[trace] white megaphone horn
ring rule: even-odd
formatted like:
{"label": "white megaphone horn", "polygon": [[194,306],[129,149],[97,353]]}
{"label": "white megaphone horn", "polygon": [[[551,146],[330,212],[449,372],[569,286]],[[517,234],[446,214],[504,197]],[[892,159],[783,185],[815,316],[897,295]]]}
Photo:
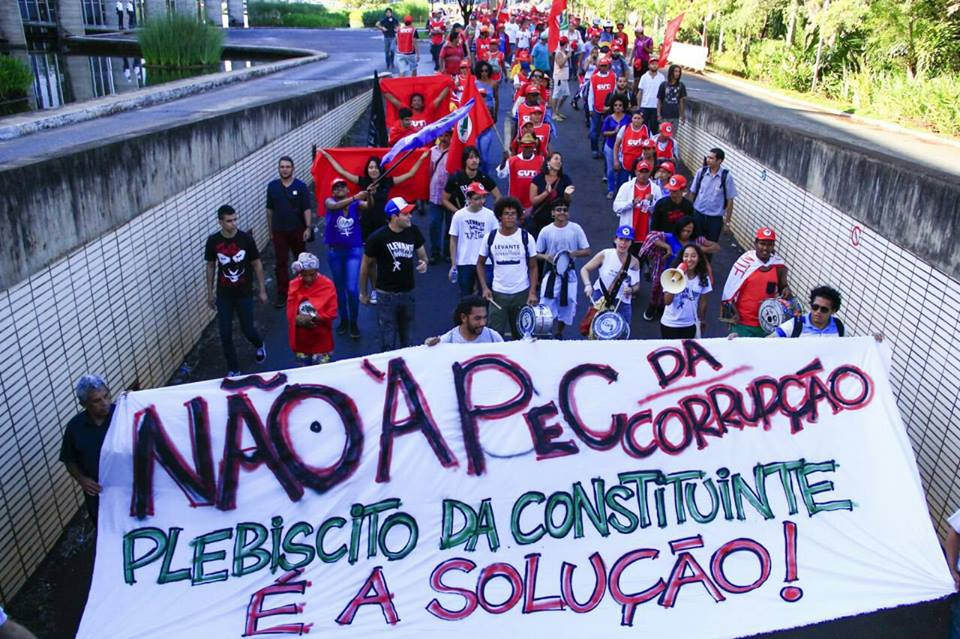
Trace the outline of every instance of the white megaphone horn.
{"label": "white megaphone horn", "polygon": [[683,270],[676,268],[671,268],[664,271],[661,276],[660,281],[662,287],[664,291],[675,295],[683,291],[687,286],[687,278]]}

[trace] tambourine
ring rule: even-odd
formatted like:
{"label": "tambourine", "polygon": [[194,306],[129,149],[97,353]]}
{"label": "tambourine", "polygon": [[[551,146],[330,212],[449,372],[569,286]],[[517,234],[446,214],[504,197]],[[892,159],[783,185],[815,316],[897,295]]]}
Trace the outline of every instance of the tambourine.
{"label": "tambourine", "polygon": [[620,314],[614,311],[604,311],[596,315],[592,323],[592,331],[595,339],[602,340],[612,340],[629,339],[630,333],[630,325]]}
{"label": "tambourine", "polygon": [[555,321],[555,317],[552,311],[548,306],[540,304],[535,306],[531,305],[524,305],[517,314],[516,329],[525,339],[536,337],[552,337]]}

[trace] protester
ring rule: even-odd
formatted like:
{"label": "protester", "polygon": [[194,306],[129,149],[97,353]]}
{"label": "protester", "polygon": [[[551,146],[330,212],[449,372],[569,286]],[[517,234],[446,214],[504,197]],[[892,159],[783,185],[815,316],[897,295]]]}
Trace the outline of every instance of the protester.
{"label": "protester", "polygon": [[405,182],[414,176],[428,155],[424,153],[419,156],[410,170],[403,174],[395,176],[388,175],[384,177],[379,156],[370,156],[364,164],[364,172],[361,176],[348,171],[328,152],[324,149],[318,149],[340,176],[352,183],[358,185],[360,189],[368,191],[367,206],[362,210],[361,219],[361,231],[364,243],[374,231],[386,225],[387,219],[385,208],[392,188]]}
{"label": "protester", "polygon": [[561,122],[567,118],[560,112],[565,101],[570,95],[569,83],[571,66],[570,59],[569,38],[565,35],[559,37],[559,45],[554,55],[553,75],[554,87],[551,106],[554,121]]}
{"label": "protester", "polygon": [[526,226],[536,237],[541,229],[551,223],[553,205],[555,201],[562,200],[569,205],[572,201],[575,192],[575,188],[570,178],[563,170],[563,155],[556,151],[549,154],[543,162],[539,174],[534,178],[529,187],[530,197],[531,213]]}
{"label": "protester", "polygon": [[429,189],[429,229],[431,253],[429,264],[434,265],[445,257],[449,259],[449,245],[446,240],[447,230],[445,222],[448,216],[444,201],[444,188],[449,176],[446,164],[446,159],[449,152],[452,131],[447,131],[438,138],[436,144],[431,148],[430,161],[431,175]]}
{"label": "protester", "polygon": [[613,42],[617,45],[624,51],[628,50],[629,42],[629,37],[624,28],[624,21],[617,21],[616,26],[616,30],[613,36]]}
{"label": "protester", "polygon": [[611,105],[611,113],[605,117],[601,126],[601,133],[604,139],[603,148],[606,169],[604,179],[607,183],[607,199],[613,199],[615,193],[627,178],[623,171],[619,169],[619,163],[615,162],[614,152],[616,139],[620,131],[627,125],[629,120],[626,111],[627,105],[625,97],[619,94],[612,94]]}
{"label": "protester", "polygon": [[614,92],[608,95],[605,102],[605,106],[609,111],[612,107],[611,102],[615,96],[619,96],[626,101],[625,107],[625,111],[629,113],[637,110],[638,105],[636,93],[631,89],[626,75],[618,75],[615,86]]}
{"label": "protester", "polygon": [[365,245],[360,277],[360,301],[366,305],[371,300],[367,292],[368,282],[372,284],[377,293],[377,316],[381,352],[411,345],[411,331],[415,320],[414,271],[425,273],[427,269],[427,258],[422,234],[412,222],[411,215],[415,205],[407,203],[402,197],[394,197],[384,207],[389,223],[371,234]]}
{"label": "protester", "polygon": [[409,134],[416,133],[419,129],[412,126],[412,119],[413,113],[411,109],[407,107],[402,107],[398,109],[397,115],[399,120],[388,132],[388,144],[392,146],[398,141]]}
{"label": "protester", "polygon": [[658,110],[658,96],[661,84],[666,81],[663,74],[658,72],[658,60],[655,56],[649,60],[647,72],[642,74],[638,84],[639,107],[643,115],[644,121],[650,131],[659,131]]}
{"label": "protester", "polygon": [[[425,106],[424,96],[420,93],[411,93],[408,105],[402,104],[398,98],[385,89],[383,93],[384,98],[398,110],[398,117],[402,118],[399,112],[405,107],[410,110],[410,118],[407,127],[409,132],[418,131],[431,122],[433,118],[428,116]],[[430,103],[431,114],[436,114],[442,103],[447,100],[450,93],[450,87],[446,86],[438,92]]]}
{"label": "protester", "polygon": [[768,337],[774,338],[793,337],[843,337],[845,333],[845,327],[843,323],[835,314],[840,309],[841,301],[841,295],[839,291],[828,286],[821,285],[811,290],[809,300],[811,310],[808,314],[793,317],[776,328]]}
{"label": "protester", "polygon": [[338,292],[330,279],[319,273],[319,259],[311,253],[305,252],[300,254],[291,267],[295,276],[291,282],[288,295],[286,310],[288,329],[288,340],[297,362],[302,366],[306,366],[326,363],[330,361],[334,347],[332,323],[338,314]]}
{"label": "protester", "polygon": [[406,15],[403,19],[403,25],[396,30],[396,34],[395,41],[396,45],[397,59],[401,76],[409,76],[413,77],[417,76],[417,69],[419,62],[419,50],[416,42],[419,37],[416,29],[413,25],[413,19],[411,15]]}
{"label": "protester", "polygon": [[425,341],[426,346],[433,346],[440,343],[452,343],[456,344],[475,343],[494,343],[503,341],[502,336],[496,331],[486,326],[487,322],[487,302],[477,295],[468,295],[460,300],[453,314],[454,326],[447,332],[440,336],[429,337]]}
{"label": "protester", "polygon": [[638,26],[635,30],[635,36],[634,47],[632,53],[632,64],[634,71],[634,91],[637,91],[640,79],[648,70],[653,48],[653,39],[645,34],[642,26]]}
{"label": "protester", "polygon": [[[614,297],[618,301],[614,310],[630,325],[632,318],[632,301],[640,289],[640,264],[637,258],[629,255],[629,249],[633,243],[633,229],[629,226],[620,226],[616,231],[613,248],[603,249],[591,258],[580,270],[580,275],[586,296],[594,303],[608,293],[629,258],[630,263],[627,269],[626,278]],[[598,271],[598,279],[591,285],[590,274],[594,271]]]}
{"label": "protester", "polygon": [[672,122],[661,122],[659,126],[659,131],[658,135],[654,137],[656,162],[658,162],[678,160],[677,148],[675,140],[673,136],[674,131]]}
{"label": "protester", "polygon": [[530,131],[538,140],[538,145],[539,153],[544,154],[549,152],[551,133],[551,126],[543,121],[544,108],[538,106],[530,109],[528,122],[532,125]]}
{"label": "protester", "polygon": [[384,17],[377,22],[377,28],[382,32],[384,40],[384,47],[385,61],[387,70],[391,70],[395,67],[394,60],[396,52],[396,33],[399,23],[393,14],[393,10],[388,7],[384,12]]}
{"label": "protester", "polygon": [[675,135],[680,122],[685,121],[685,103],[687,92],[685,85],[681,80],[682,69],[679,65],[673,64],[669,66],[666,81],[661,84],[657,94],[658,102],[658,108],[657,112],[658,118],[661,122],[665,121],[671,123]]}
{"label": "protester", "polygon": [[27,629],[7,616],[2,607],[0,607],[0,639],[37,639],[35,635]]}
{"label": "protester", "polygon": [[466,205],[466,190],[473,182],[479,182],[488,193],[492,194],[495,200],[501,196],[495,181],[480,170],[481,156],[479,149],[473,146],[467,146],[463,151],[461,163],[462,169],[449,176],[444,188],[443,204],[450,216]]}
{"label": "protester", "polygon": [[650,180],[652,169],[651,164],[641,158],[636,161],[633,168],[635,177],[625,182],[619,189],[613,203],[613,212],[619,216],[619,226],[629,226],[634,229],[634,241],[644,241],[650,229],[650,215],[655,204],[663,195],[659,187]]}
{"label": "protester", "polygon": [[644,313],[644,320],[651,321],[661,314],[664,308],[664,293],[660,279],[672,258],[680,255],[685,244],[696,244],[704,254],[713,254],[720,251],[720,246],[696,234],[696,226],[691,218],[684,217],[677,221],[672,232],[651,231],[646,238],[639,253],[640,258],[645,257],[650,265],[652,283],[649,303]]}
{"label": "protester", "polygon": [[677,294],[663,292],[663,298],[665,306],[660,322],[661,336],[665,339],[691,339],[699,335],[704,336],[706,332],[706,316],[707,294],[712,291],[712,284],[707,260],[701,247],[696,244],[689,243],[683,246],[672,267],[684,271],[687,286]]}
{"label": "protester", "polygon": [[536,43],[531,50],[531,58],[534,69],[538,70],[545,74],[549,74],[551,70],[550,63],[550,54],[547,46],[548,34],[544,32],[540,34]]}
{"label": "protester", "polygon": [[359,319],[359,275],[363,252],[360,210],[367,207],[368,192],[360,191],[353,195],[349,194],[347,181],[339,176],[331,182],[331,196],[325,199],[326,219],[324,241],[328,248],[327,257],[337,296],[337,305],[340,319],[336,331],[338,335],[350,334],[353,339],[360,338]]}
{"label": "protester", "polygon": [[[530,187],[535,177],[540,173],[545,157],[539,154],[540,142],[532,132],[528,132],[519,140],[519,154],[511,156],[506,150],[503,154],[503,160],[496,170],[499,178],[508,178],[508,194],[520,201],[525,214],[531,210],[531,191]],[[532,130],[532,122],[527,124]]]}
{"label": "protester", "polygon": [[294,177],[294,163],[290,156],[282,156],[278,162],[279,178],[271,181],[267,186],[266,201],[266,218],[268,233],[271,237],[275,254],[275,272],[277,288],[276,308],[283,308],[285,304],[289,279],[288,271],[290,254],[297,255],[305,250],[305,245],[312,232],[312,223],[311,200],[308,188],[305,183]]}
{"label": "protester", "polygon": [[433,10],[432,16],[427,23],[427,27],[430,39],[430,50],[434,65],[434,72],[440,72],[440,60],[439,55],[445,38],[446,28],[446,22],[443,18],[443,10],[438,8]]}
{"label": "protester", "polygon": [[74,391],[83,410],[68,421],[65,427],[59,458],[65,465],[67,471],[82,489],[87,512],[96,527],[98,520],[99,495],[102,490],[99,477],[100,453],[115,407],[111,400],[110,391],[102,377],[88,374],[79,378],[75,384]]}
{"label": "protester", "polygon": [[594,159],[600,158],[600,133],[604,112],[604,105],[606,97],[614,91],[616,81],[616,77],[610,70],[610,57],[604,57],[598,60],[597,70],[590,76],[588,97],[588,109],[590,113],[590,135],[591,149]]}
{"label": "protester", "polygon": [[[676,172],[675,163],[669,160],[658,161],[652,180],[663,190],[667,190],[668,183],[670,179]],[[683,182],[685,191],[686,185],[686,179],[684,178]],[[693,210],[691,205],[689,210]],[[684,177],[682,175],[678,177]]]}
{"label": "protester", "polygon": [[755,234],[754,250],[747,251],[735,262],[724,285],[722,301],[722,318],[731,324],[731,331],[742,337],[764,337],[768,334],[760,327],[758,315],[760,304],[766,299],[778,297],[788,301],[792,296],[789,288],[787,264],[775,252],[776,233],[771,227],[761,227]]}
{"label": "protester", "polygon": [[654,205],[652,216],[651,229],[655,231],[667,232],[672,230],[681,218],[686,218],[694,219],[694,209],[692,203],[683,195],[687,185],[687,179],[681,175],[672,175],[664,185],[669,196],[660,198]]}
{"label": "protester", "polygon": [[711,148],[704,159],[704,166],[693,176],[690,188],[694,208],[696,212],[695,221],[705,236],[712,241],[718,241],[724,227],[729,227],[732,217],[737,190],[734,179],[730,171],[722,167],[725,157],[724,151],[719,148]]}
{"label": "protester", "polygon": [[467,59],[468,53],[458,31],[453,28],[438,55],[440,64],[443,72],[451,76],[457,76],[460,72],[462,62]]}
{"label": "protester", "polygon": [[[499,225],[498,221],[492,210],[483,206],[488,193],[481,183],[475,182],[467,187],[467,205],[453,215],[449,232],[449,251],[454,260],[450,270],[451,282],[455,279],[459,287],[461,296],[472,295],[477,288],[478,280],[476,273],[478,259],[482,245],[489,234],[497,229]],[[487,259],[488,280],[492,273],[492,266]]]}
{"label": "protester", "polygon": [[[491,232],[481,246],[477,262],[477,273],[483,298],[490,301],[494,306],[490,314],[490,326],[506,337],[508,331],[517,338],[516,321],[519,311],[524,305],[537,303],[538,272],[535,241],[526,230],[519,228],[518,223],[522,210],[521,203],[514,198],[508,197],[496,200],[494,212],[499,222],[498,230]],[[487,256],[493,260],[493,274],[492,281],[487,280],[484,267]]]}
{"label": "protester", "polygon": [[255,240],[250,234],[239,230],[236,211],[228,204],[218,208],[217,215],[220,231],[211,235],[206,239],[204,252],[206,297],[209,307],[217,311],[217,322],[221,344],[227,364],[228,376],[238,375],[240,370],[233,340],[233,318],[235,314],[239,318],[241,330],[246,338],[256,349],[256,362],[263,362],[266,357],[265,345],[254,324],[253,301],[253,274],[257,281],[259,302],[266,304],[268,300],[262,263]]}
{"label": "protester", "polygon": [[626,172],[635,166],[635,162],[642,156],[642,143],[651,137],[649,130],[643,122],[643,116],[638,110],[631,113],[629,125],[618,129],[614,144],[613,152],[614,170]]}
{"label": "protester", "polygon": [[[537,236],[537,255],[545,264],[540,298],[543,304],[550,308],[555,319],[555,339],[561,339],[564,327],[573,324],[576,313],[577,299],[577,275],[575,258],[585,257],[590,254],[589,243],[585,233],[579,224],[569,221],[569,204],[562,199],[554,199],[552,205],[553,223],[544,227]],[[565,253],[569,259],[564,259],[558,262],[556,257]],[[558,268],[564,269],[561,273]]]}

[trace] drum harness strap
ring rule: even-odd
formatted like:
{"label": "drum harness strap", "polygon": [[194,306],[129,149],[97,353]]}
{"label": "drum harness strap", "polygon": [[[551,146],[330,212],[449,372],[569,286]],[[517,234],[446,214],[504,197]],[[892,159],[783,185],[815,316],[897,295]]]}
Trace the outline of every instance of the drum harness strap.
{"label": "drum harness strap", "polygon": [[[563,307],[568,306],[569,302],[568,297],[568,291],[570,275],[575,269],[574,260],[571,258],[565,271],[561,274],[560,299],[559,306]],[[554,288],[558,273],[554,264],[547,262],[548,275],[546,279],[544,296],[552,300],[555,296]]]}
{"label": "drum harness strap", "polygon": [[[791,337],[796,338],[801,335],[803,328],[803,317],[793,317],[793,325]],[[842,322],[839,318],[835,317],[833,319],[836,325],[839,337],[843,337],[845,332],[844,326]]]}

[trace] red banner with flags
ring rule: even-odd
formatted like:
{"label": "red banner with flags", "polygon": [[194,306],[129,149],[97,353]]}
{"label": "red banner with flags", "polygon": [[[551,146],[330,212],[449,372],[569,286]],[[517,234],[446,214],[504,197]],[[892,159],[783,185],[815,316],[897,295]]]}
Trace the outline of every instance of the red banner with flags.
{"label": "red banner with flags", "polygon": [[[382,158],[390,148],[350,147],[324,149],[347,171],[354,175],[363,175],[366,164],[370,157]],[[311,170],[315,185],[315,193],[319,215],[323,215],[325,211],[322,203],[331,193],[330,186],[334,178],[341,176],[320,152],[316,154]],[[430,163],[428,159],[422,163],[416,173],[408,180],[394,187],[390,193],[391,197],[401,196],[410,201],[429,198]],[[414,151],[398,160],[399,165],[389,175],[395,178],[408,172],[420,156],[431,152],[428,146]],[[347,182],[351,194],[359,190],[356,184]]]}
{"label": "red banner with flags", "polygon": [[468,146],[476,146],[477,137],[494,123],[485,103],[476,86],[475,79],[472,73],[467,73],[461,104],[466,104],[472,97],[474,104],[467,116],[460,120],[454,128],[447,160],[447,168],[450,173],[460,170],[463,150]]}
{"label": "red banner with flags", "polygon": [[[451,76],[444,74],[434,74],[425,76],[393,78],[380,78],[381,91],[396,98],[400,105],[409,107],[411,98],[415,94],[421,94],[424,99],[424,110],[422,115],[415,114],[413,118],[426,120],[414,128],[419,128],[436,120],[450,112],[450,91],[453,85]],[[387,130],[399,123],[398,108],[395,104],[385,97],[384,102]],[[446,95],[434,106],[443,89],[447,89]]]}
{"label": "red banner with flags", "polygon": [[567,4],[566,0],[553,0],[549,16],[548,25],[548,49],[551,53],[555,51],[559,45],[560,27],[562,16],[566,9]]}
{"label": "red banner with flags", "polygon": [[667,23],[664,35],[664,39],[660,51],[659,64],[662,69],[667,62],[671,47],[684,17],[684,13],[680,13],[679,15]]}

